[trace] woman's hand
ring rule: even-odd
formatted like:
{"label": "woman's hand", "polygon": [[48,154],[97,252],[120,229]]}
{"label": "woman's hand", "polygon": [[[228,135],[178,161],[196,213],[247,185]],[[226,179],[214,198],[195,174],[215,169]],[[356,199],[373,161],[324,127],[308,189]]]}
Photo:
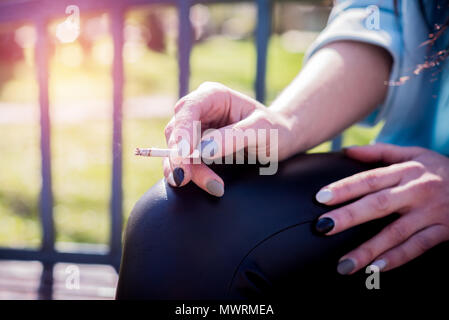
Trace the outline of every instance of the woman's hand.
{"label": "woman's hand", "polygon": [[321,189],[316,196],[317,200],[328,205],[333,205],[360,198],[352,203],[322,215],[315,226],[317,230],[328,235],[332,235],[359,224],[394,213],[399,213],[400,217],[385,228],[377,235],[341,258],[337,269],[340,274],[351,274],[371,263],[375,265],[381,270],[391,270],[415,258],[436,245],[449,239],[449,159],[435,152],[417,147],[402,147],[385,144],[348,148],[345,152],[347,156],[365,162],[382,161],[391,165],[356,174],[331,184]]}
{"label": "woman's hand", "polygon": [[[384,49],[380,47],[353,41],[336,41],[325,46],[314,54],[303,68],[300,73],[268,108],[253,99],[217,83],[204,83],[199,88],[180,100],[175,107],[175,114],[165,129],[168,146],[173,149],[181,146],[183,151],[189,147],[191,153],[202,142],[201,146],[211,141],[208,133],[202,134],[204,130],[214,128],[223,133],[227,128],[237,133],[249,129],[276,129],[278,134],[277,159],[282,160],[295,153],[309,149],[329,139],[345,128],[363,118],[376,106],[384,100],[387,88],[384,84],[389,78],[392,61],[390,54]],[[216,196],[221,196],[224,192],[223,180],[203,164],[190,164],[173,157],[164,161],[164,174],[169,184],[176,186],[183,186],[191,180],[204,190]],[[272,143],[248,143],[245,138],[243,146],[249,153],[263,151],[272,158],[270,150]],[[233,152],[240,148],[229,148],[225,141],[215,141],[221,144],[215,157],[226,156],[228,151]],[[202,133],[195,137],[194,121],[201,121]]]}
{"label": "woman's hand", "polygon": [[[225,141],[225,129],[238,133],[243,132],[248,129],[277,129],[279,140],[278,151],[279,158],[284,158],[294,151],[289,150],[290,131],[287,120],[279,113],[273,112],[255,100],[220,84],[208,82],[199,86],[199,88],[178,101],[175,107],[175,114],[166,127],[165,132],[167,143],[170,148],[189,149],[187,153],[191,154],[200,146],[203,151],[212,140],[216,148],[212,148],[214,158],[225,156],[232,152],[239,151],[232,141]],[[186,158],[184,153],[184,157],[173,157],[164,159],[164,175],[171,186],[183,186],[191,180],[201,188],[214,196],[221,197],[224,192],[224,183],[222,179],[203,163],[193,163]],[[268,144],[263,146],[256,141],[251,141],[244,139],[241,147],[253,152],[260,148],[270,148]],[[218,136],[210,132],[203,135],[204,131],[209,129],[217,129],[220,137],[224,140],[219,141],[210,138]],[[201,126],[201,134],[195,134],[197,129],[198,121]],[[231,148],[227,148],[231,142]]]}

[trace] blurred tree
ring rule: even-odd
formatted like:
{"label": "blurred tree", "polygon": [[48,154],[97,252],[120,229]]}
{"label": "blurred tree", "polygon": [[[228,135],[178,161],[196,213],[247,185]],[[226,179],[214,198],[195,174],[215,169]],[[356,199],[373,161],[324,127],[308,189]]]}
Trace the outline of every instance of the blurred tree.
{"label": "blurred tree", "polygon": [[145,38],[147,47],[150,49],[157,52],[162,52],[162,53],[166,51],[165,34],[164,30],[163,25],[160,19],[161,15],[156,11],[151,11],[148,16],[145,22],[145,26],[148,31],[145,35],[146,39]]}
{"label": "blurred tree", "polygon": [[0,90],[4,84],[13,77],[14,73],[14,69],[15,63],[24,59],[23,49],[19,46],[15,40],[15,34],[14,30],[9,30],[0,32]]}

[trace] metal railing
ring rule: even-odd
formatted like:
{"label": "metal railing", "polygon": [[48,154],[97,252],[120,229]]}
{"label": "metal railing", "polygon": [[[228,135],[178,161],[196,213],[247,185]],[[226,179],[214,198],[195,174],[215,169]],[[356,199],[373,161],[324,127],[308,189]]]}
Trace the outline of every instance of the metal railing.
{"label": "metal railing", "polygon": [[[32,22],[37,30],[37,39],[35,51],[39,91],[41,168],[42,183],[40,193],[40,216],[42,228],[42,237],[41,248],[37,250],[27,249],[0,248],[0,259],[17,260],[34,260],[43,262],[43,270],[39,292],[42,298],[51,298],[52,291],[53,265],[60,262],[71,263],[108,264],[119,270],[121,255],[121,237],[123,224],[122,211],[122,109],[124,77],[122,51],[124,43],[123,35],[124,13],[129,6],[155,4],[169,4],[177,7],[179,22],[178,39],[179,97],[186,95],[189,89],[190,57],[193,36],[189,18],[190,7],[197,3],[216,3],[253,2],[257,7],[257,24],[255,32],[255,39],[257,51],[257,65],[254,85],[256,99],[263,102],[265,98],[265,85],[268,43],[271,29],[271,14],[272,0],[262,0],[245,1],[237,0],[57,0],[16,0],[0,3],[0,23]],[[112,120],[113,126],[112,149],[112,179],[110,199],[110,229],[109,250],[99,249],[69,252],[58,251],[55,247],[55,232],[54,227],[51,158],[51,120],[49,112],[48,71],[48,39],[47,25],[50,20],[64,16],[66,6],[77,4],[81,12],[100,11],[109,13],[112,21],[111,27],[114,49],[112,70],[113,84],[113,109]],[[338,141],[334,142],[333,147],[338,148]]]}

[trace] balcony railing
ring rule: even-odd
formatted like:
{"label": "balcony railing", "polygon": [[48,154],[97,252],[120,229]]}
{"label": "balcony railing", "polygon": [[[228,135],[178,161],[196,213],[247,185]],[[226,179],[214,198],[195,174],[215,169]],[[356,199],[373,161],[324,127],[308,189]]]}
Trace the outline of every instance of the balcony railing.
{"label": "balcony railing", "polygon": [[[124,13],[128,7],[139,5],[158,4],[166,4],[176,6],[179,20],[178,41],[178,67],[179,97],[186,95],[189,89],[190,57],[193,36],[189,18],[190,7],[197,3],[217,3],[254,2],[257,7],[257,24],[255,32],[255,38],[257,53],[257,65],[254,86],[256,99],[263,102],[265,98],[267,53],[268,45],[271,29],[271,15],[272,1],[268,0],[241,1],[235,0],[69,0],[18,0],[0,3],[0,23],[21,22],[32,22],[37,30],[37,39],[35,51],[39,92],[40,126],[41,172],[42,181],[40,193],[40,215],[42,230],[41,248],[37,250],[25,249],[0,248],[0,259],[17,260],[32,260],[41,261],[43,265],[40,290],[45,295],[45,291],[51,290],[53,264],[62,262],[71,263],[107,264],[119,269],[121,256],[121,237],[123,224],[122,211],[122,110],[124,77],[122,53],[124,41],[123,37]],[[58,251],[55,247],[55,231],[54,227],[51,158],[51,120],[49,112],[48,69],[49,56],[48,51],[49,36],[47,30],[48,21],[64,16],[66,6],[77,4],[81,12],[100,11],[109,13],[112,21],[111,30],[114,46],[112,71],[113,85],[113,110],[111,119],[113,128],[112,145],[112,180],[110,196],[110,230],[109,249],[76,250],[72,252]],[[339,147],[341,140],[333,140],[333,149]]]}

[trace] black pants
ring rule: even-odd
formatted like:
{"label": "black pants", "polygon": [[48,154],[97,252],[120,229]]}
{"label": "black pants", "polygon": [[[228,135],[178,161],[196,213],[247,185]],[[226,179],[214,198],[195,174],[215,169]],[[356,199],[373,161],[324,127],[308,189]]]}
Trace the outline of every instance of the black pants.
{"label": "black pants", "polygon": [[261,297],[294,297],[309,293],[342,292],[356,294],[379,294],[405,292],[425,293],[423,290],[445,289],[449,283],[446,273],[449,266],[445,258],[448,252],[448,243],[437,246],[417,259],[395,270],[379,274],[380,289],[367,289],[365,282],[370,274],[364,269],[352,276],[341,276],[335,270],[340,257],[377,233],[387,224],[398,217],[394,215],[358,226],[334,236],[320,236],[313,231],[313,224],[317,217],[331,209],[314,201],[315,193],[323,186],[337,180],[382,164],[363,164],[346,158],[340,153],[325,154],[299,155],[281,163],[277,174],[272,176],[260,176],[257,165],[221,165],[214,168],[224,179],[226,186],[225,196],[219,199],[209,195],[192,184],[179,189],[171,188],[161,181],[154,186],[139,200],[131,214],[126,231],[124,249],[117,293],[117,299],[233,299]]}

